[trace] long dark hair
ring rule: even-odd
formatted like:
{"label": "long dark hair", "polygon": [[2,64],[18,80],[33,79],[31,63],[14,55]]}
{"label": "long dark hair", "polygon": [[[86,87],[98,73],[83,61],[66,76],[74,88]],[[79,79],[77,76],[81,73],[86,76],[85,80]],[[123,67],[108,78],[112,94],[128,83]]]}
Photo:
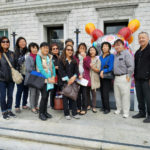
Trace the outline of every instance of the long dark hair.
{"label": "long dark hair", "polygon": [[9,37],[4,36],[0,38],[0,53],[3,53],[4,51],[1,45],[2,41],[5,39],[7,39],[9,42],[10,43],[9,39],[7,38]]}
{"label": "long dark hair", "polygon": [[15,50],[15,54],[18,56],[21,55],[25,55],[28,51],[27,44],[25,48],[23,48],[23,49],[20,53],[20,49],[19,44],[20,40],[23,40],[27,43],[25,38],[23,37],[19,37],[16,42]]}
{"label": "long dark hair", "polygon": [[78,58],[79,50],[81,46],[84,46],[87,52],[87,47],[85,43],[80,43],[76,52],[75,56]]}
{"label": "long dark hair", "polygon": [[[66,57],[67,59],[66,54],[66,50],[68,48],[66,47],[71,47],[73,51],[74,53],[74,51],[73,47],[71,45],[67,45],[67,46],[66,45],[63,51],[60,59],[61,59],[64,65],[66,65]],[[71,58],[74,64],[76,62],[74,58],[73,59],[73,55],[72,54]]]}

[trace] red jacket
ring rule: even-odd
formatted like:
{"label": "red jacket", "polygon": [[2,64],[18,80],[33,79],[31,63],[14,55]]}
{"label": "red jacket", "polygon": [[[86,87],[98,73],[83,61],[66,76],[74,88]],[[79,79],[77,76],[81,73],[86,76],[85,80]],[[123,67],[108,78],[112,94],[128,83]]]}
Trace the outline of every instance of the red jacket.
{"label": "red jacket", "polygon": [[[91,82],[90,73],[91,66],[90,68],[91,59],[90,56],[86,56],[83,61],[83,66],[84,70],[83,74],[83,78],[89,81],[88,84],[88,86],[91,86]],[[74,57],[76,60],[79,67],[79,57],[78,59],[75,55]]]}

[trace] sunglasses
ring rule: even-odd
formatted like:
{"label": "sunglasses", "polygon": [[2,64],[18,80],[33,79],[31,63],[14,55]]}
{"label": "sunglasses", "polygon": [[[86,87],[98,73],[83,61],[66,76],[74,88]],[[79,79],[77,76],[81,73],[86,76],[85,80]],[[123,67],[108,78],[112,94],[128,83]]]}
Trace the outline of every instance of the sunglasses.
{"label": "sunglasses", "polygon": [[5,41],[1,41],[1,43],[9,43],[9,41],[7,40],[3,40]]}
{"label": "sunglasses", "polygon": [[52,50],[58,50],[58,48],[52,48]]}
{"label": "sunglasses", "polygon": [[65,49],[68,51],[73,51],[73,49]]}

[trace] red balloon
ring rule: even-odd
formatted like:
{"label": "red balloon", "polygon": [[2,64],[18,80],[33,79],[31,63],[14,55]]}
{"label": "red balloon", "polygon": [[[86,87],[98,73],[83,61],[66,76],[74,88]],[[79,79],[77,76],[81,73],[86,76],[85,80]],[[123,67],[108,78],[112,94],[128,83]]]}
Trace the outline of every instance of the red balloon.
{"label": "red balloon", "polygon": [[104,35],[102,31],[98,29],[96,29],[92,32],[91,36],[92,35],[94,41],[95,41],[100,37]]}
{"label": "red balloon", "polygon": [[118,33],[120,35],[123,37],[124,37],[125,40],[128,40],[132,34],[131,30],[127,27],[123,27],[125,28],[120,29]]}

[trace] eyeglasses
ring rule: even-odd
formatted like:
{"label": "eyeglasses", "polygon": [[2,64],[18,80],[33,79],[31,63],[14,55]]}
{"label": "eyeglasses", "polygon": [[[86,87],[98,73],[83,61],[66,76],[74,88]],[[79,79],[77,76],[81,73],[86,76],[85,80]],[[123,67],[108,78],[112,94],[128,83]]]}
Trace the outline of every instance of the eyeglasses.
{"label": "eyeglasses", "polygon": [[73,51],[73,49],[65,49],[68,51]]}
{"label": "eyeglasses", "polygon": [[58,50],[58,48],[52,48],[52,50]]}
{"label": "eyeglasses", "polygon": [[9,43],[9,41],[7,40],[3,40],[5,41],[1,41],[1,43]]}

